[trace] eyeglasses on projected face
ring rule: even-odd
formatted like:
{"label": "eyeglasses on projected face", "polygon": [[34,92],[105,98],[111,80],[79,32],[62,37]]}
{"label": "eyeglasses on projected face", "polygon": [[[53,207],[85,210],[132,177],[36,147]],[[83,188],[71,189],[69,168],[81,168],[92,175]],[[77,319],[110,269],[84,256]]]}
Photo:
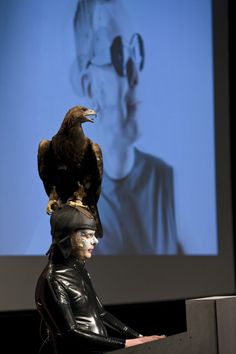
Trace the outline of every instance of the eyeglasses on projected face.
{"label": "eyeglasses on projected face", "polygon": [[92,65],[101,66],[108,65],[112,64],[114,67],[118,75],[122,77],[128,77],[129,82],[132,82],[132,76],[134,73],[134,67],[140,71],[144,68],[144,56],[145,58],[144,49],[144,45],[143,40],[140,34],[136,33],[132,35],[132,36],[128,44],[126,44],[121,36],[116,36],[113,40],[110,48],[102,48],[96,53],[94,55],[91,60],[88,61],[87,66]]}

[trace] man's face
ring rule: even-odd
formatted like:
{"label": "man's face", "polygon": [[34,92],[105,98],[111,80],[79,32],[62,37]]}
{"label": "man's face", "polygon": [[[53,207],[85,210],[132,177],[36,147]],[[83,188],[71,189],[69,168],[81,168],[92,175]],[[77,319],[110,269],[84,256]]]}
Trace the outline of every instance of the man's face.
{"label": "man's face", "polygon": [[[110,2],[97,7],[94,15],[93,36],[93,50],[94,56],[91,58],[87,69],[91,78],[90,90],[87,94],[91,100],[91,104],[99,115],[99,121],[98,128],[102,136],[109,131],[109,136],[118,136],[122,139],[127,139],[126,134],[131,141],[135,131],[134,123],[135,115],[138,102],[136,92],[139,77],[139,71],[136,66],[131,64],[132,80],[129,79],[127,73],[127,64],[136,42],[132,40],[133,33],[129,28],[129,23],[125,18],[125,14],[121,9],[120,4],[116,2]],[[124,70],[123,75],[119,75],[117,68],[114,64],[121,55],[121,50],[125,54],[123,64],[121,66]],[[120,37],[120,44],[113,46],[116,50],[113,54],[113,60],[110,52],[115,38]],[[134,63],[131,59],[130,62]]]}
{"label": "man's face", "polygon": [[82,260],[86,260],[91,258],[94,247],[98,244],[98,240],[95,236],[95,230],[86,229],[84,230],[79,230],[74,233],[71,237],[71,245],[72,249],[71,254],[77,258]]}

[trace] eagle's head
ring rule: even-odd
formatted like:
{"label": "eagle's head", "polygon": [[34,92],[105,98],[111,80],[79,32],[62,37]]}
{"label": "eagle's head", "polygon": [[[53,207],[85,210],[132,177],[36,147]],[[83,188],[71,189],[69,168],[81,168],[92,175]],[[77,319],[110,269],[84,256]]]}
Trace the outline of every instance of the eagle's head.
{"label": "eagle's head", "polygon": [[62,131],[63,130],[66,128],[70,128],[75,126],[80,125],[85,122],[94,122],[94,117],[96,116],[96,112],[93,110],[83,106],[76,106],[72,108],[66,113],[66,114],[61,126]]}

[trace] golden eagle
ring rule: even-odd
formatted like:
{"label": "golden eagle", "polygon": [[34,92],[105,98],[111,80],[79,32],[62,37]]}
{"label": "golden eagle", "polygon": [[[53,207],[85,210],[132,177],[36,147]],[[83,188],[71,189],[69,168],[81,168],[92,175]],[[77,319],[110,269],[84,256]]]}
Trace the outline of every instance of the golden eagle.
{"label": "golden eagle", "polygon": [[94,110],[81,106],[75,106],[67,112],[59,130],[50,140],[43,140],[39,143],[38,154],[38,171],[46,192],[49,197],[47,208],[47,213],[52,214],[55,209],[67,204],[73,207],[79,206],[89,209],[94,216],[97,224],[96,236],[102,237],[102,228],[97,207],[97,203],[100,195],[103,170],[103,162],[102,153],[99,145],[91,141],[84,133],[82,127],[82,123],[87,122],[93,122],[93,117],[97,115]]}

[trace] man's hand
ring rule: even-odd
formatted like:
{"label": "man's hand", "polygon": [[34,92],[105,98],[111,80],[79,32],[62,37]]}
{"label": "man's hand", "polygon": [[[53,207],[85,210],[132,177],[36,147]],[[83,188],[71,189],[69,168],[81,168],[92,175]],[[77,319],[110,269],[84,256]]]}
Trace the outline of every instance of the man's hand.
{"label": "man's hand", "polygon": [[150,335],[152,336],[147,336],[139,337],[134,339],[130,339],[126,340],[125,344],[125,348],[131,347],[137,345],[143,344],[147,342],[153,341],[165,338],[167,337],[164,335]]}

